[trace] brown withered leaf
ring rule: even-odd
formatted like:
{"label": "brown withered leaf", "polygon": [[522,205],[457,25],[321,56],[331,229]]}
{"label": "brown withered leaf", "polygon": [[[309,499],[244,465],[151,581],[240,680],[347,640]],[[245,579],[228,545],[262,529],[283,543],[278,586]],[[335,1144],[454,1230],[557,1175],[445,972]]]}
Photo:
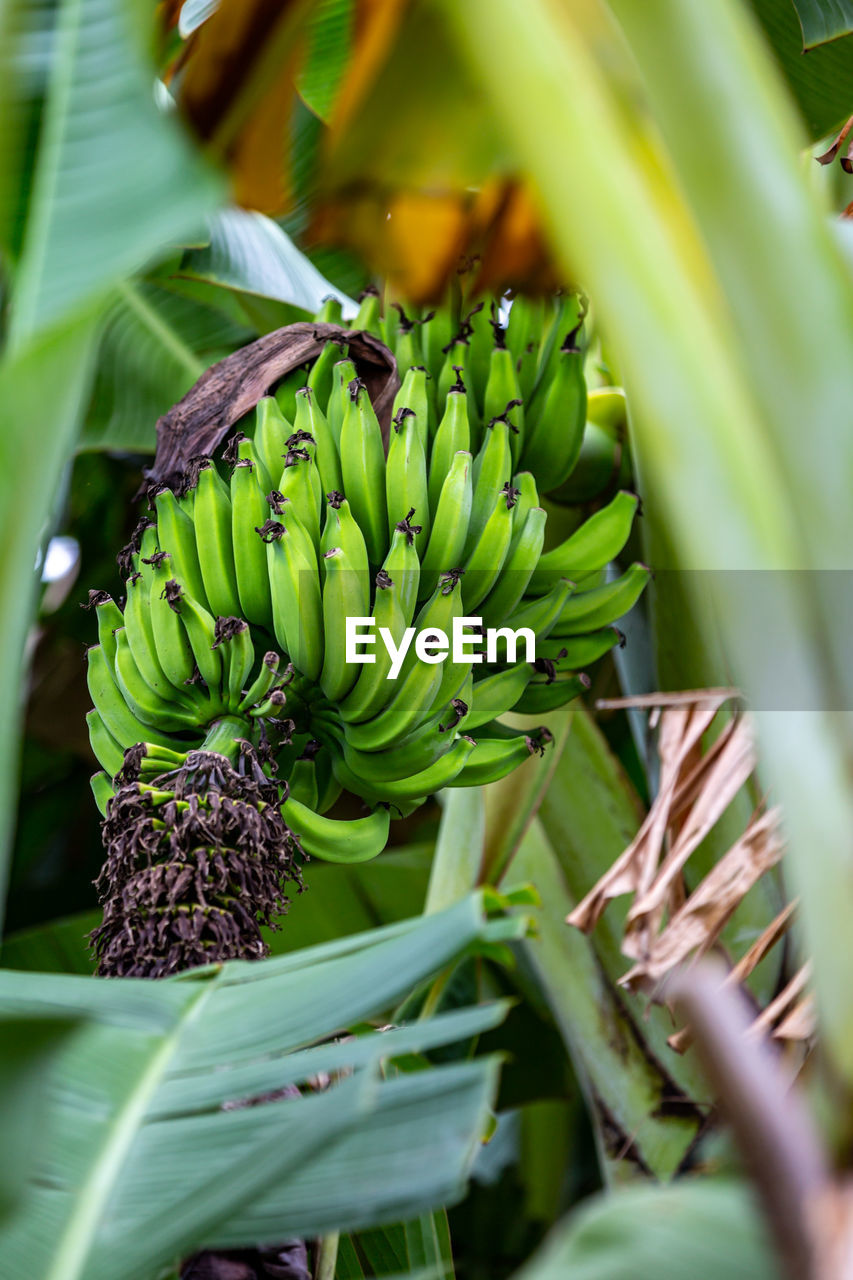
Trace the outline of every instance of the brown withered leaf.
{"label": "brown withered leaf", "polygon": [[[668,1000],[667,983],[673,974],[718,946],[721,934],[748,892],[782,857],[784,850],[780,810],[759,805],[739,838],[689,893],[684,874],[686,865],[754,773],[757,761],[751,717],[738,712],[724,725],[706,751],[702,742],[721,708],[739,697],[735,690],[718,689],[613,700],[599,706],[640,706],[651,710],[650,724],[658,726],[659,790],[635,839],[568,917],[568,922],[589,933],[612,898],[627,893],[635,895],[626,916],[621,950],[635,962],[619,982],[633,991],[643,991],[656,1001]],[[755,1019],[753,1034],[809,1044],[815,1027],[809,998],[802,999],[809,975],[806,965]],[[786,906],[730,970],[727,982],[741,984],[787,932],[793,918],[795,903]],[[669,1038],[670,1047],[682,1053],[692,1041],[692,1029],[686,1026]]]}
{"label": "brown withered leaf", "polygon": [[318,356],[328,341],[345,344],[361,378],[365,382],[387,446],[393,400],[400,383],[393,353],[378,339],[368,332],[355,332],[330,324],[307,322],[286,326],[266,335],[211,366],[178,403],[157,421],[157,452],[148,479],[164,482],[184,472],[191,457],[212,454],[234,423],[252,409],[277,381],[294,369]]}

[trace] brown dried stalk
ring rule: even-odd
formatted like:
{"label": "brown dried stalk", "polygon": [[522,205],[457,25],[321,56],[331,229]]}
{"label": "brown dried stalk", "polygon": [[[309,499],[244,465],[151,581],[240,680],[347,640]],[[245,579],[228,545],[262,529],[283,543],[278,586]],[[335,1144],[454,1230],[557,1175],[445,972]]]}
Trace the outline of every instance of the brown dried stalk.
{"label": "brown dried stalk", "polygon": [[[633,895],[624,930],[622,952],[636,962],[620,980],[622,985],[661,1001],[663,981],[680,967],[716,948],[720,935],[750,889],[781,859],[784,848],[778,808],[757,807],[742,835],[697,886],[689,891],[683,874],[690,859],[754,772],[757,760],[750,716],[736,713],[706,751],[702,741],[722,707],[738,700],[737,690],[718,689],[608,701],[600,706],[641,706],[650,709],[659,730],[660,783],[658,793],[635,839],[568,917],[568,922],[589,934],[612,898],[628,893]],[[809,1041],[814,1031],[813,1016],[808,998],[802,999],[807,974],[803,969],[758,1017],[755,1034],[772,1033],[777,1039]],[[776,919],[731,970],[728,980],[732,987],[745,980],[787,931],[795,909],[792,903]],[[683,1053],[693,1034],[688,1026],[670,1037],[670,1046]]]}

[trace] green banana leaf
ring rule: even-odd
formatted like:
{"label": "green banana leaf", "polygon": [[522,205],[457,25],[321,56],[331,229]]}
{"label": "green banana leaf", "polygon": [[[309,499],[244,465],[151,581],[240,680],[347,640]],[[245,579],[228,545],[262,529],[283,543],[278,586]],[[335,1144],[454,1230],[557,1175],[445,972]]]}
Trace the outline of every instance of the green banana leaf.
{"label": "green banana leaf", "polygon": [[553,1231],[543,1246],[516,1276],[516,1280],[631,1280],[644,1276],[660,1280],[680,1280],[691,1275],[706,1280],[779,1280],[782,1273],[772,1257],[748,1187],[740,1183],[684,1181],[670,1187],[633,1187],[594,1198]]}
{"label": "green banana leaf", "polygon": [[802,28],[804,50],[810,50],[819,45],[837,39],[853,32],[853,3],[849,0],[792,0]]}
{"label": "green banana leaf", "polygon": [[57,1015],[44,1017],[35,1016],[0,1019],[0,1130],[3,1136],[3,1159],[0,1163],[0,1224],[16,1206],[34,1169],[47,1136],[41,1121],[44,1089],[57,1055],[69,1034],[77,1025],[77,1019]]}
{"label": "green banana leaf", "polygon": [[0,661],[7,676],[0,684],[0,921],[5,902],[11,829],[14,820],[21,708],[19,679],[25,642],[35,603],[37,582],[35,569],[39,547],[46,530],[64,466],[72,448],[88,385],[94,351],[95,321],[90,315],[74,324],[43,334],[0,361],[0,546],[0,609],[4,621],[0,638]]}
{"label": "green banana leaf", "polygon": [[205,247],[188,250],[180,265],[179,274],[212,282],[236,293],[284,303],[312,314],[319,310],[325,298],[334,297],[341,302],[345,319],[356,315],[357,304],[329,282],[293,242],[277,223],[261,214],[236,208],[222,210],[210,220],[210,242]]}
{"label": "green banana leaf", "polygon": [[78,450],[109,450],[133,453],[153,453],[156,447],[156,420],[184,395],[209,365],[257,336],[254,328],[223,313],[216,297],[200,299],[177,293],[166,278],[157,275],[124,281],[115,288],[103,317],[95,380]]}
{"label": "green banana leaf", "polygon": [[853,107],[850,85],[853,74],[853,38],[845,37],[810,49],[804,57],[802,29],[793,4],[782,0],[749,0],[750,6],[762,28],[778,66],[787,83],[799,109],[811,140],[818,141],[839,127]]}
{"label": "green banana leaf", "polygon": [[[111,0],[62,0],[54,7],[9,0],[0,12],[3,59],[0,78],[0,158],[14,157],[16,163],[0,165],[0,239],[15,260],[11,336],[14,343],[77,312],[169,243],[181,242],[195,234],[220,200],[222,186],[182,137],[176,118],[157,109],[153,93],[154,73],[147,55],[152,18],[142,6],[117,7]],[[36,146],[31,147],[34,91],[42,97]]]}
{"label": "green banana leaf", "polygon": [[537,935],[518,944],[523,961],[518,983],[529,1000],[525,979],[541,993],[564,1040],[596,1128],[600,1163],[608,1183],[620,1183],[649,1171],[662,1180],[675,1175],[703,1124],[701,1113],[689,1103],[673,1108],[664,1104],[678,1095],[672,1077],[653,1055],[641,1017],[632,1022],[587,938],[565,924],[565,917],[577,901],[568,890],[561,865],[538,818],[528,828],[510,868],[510,879],[534,882],[544,905],[536,917]]}
{"label": "green banana leaf", "polygon": [[[853,371],[848,356],[853,327],[853,299],[846,267],[817,196],[802,180],[799,155],[803,140],[792,105],[748,14],[731,0],[701,6],[661,0],[642,6],[571,1],[556,13],[541,0],[526,4],[523,23],[509,0],[450,5],[441,5],[489,96],[522,168],[532,176],[557,248],[594,298],[633,406],[634,452],[641,477],[650,476],[685,564],[695,571],[695,590],[711,590],[732,672],[758,710],[764,775],[786,810],[791,888],[801,896],[804,945],[814,958],[817,1001],[829,1052],[844,1075],[853,1080],[853,1014],[847,989],[853,892],[846,835],[853,825],[853,800],[846,765],[850,752],[848,718],[831,711],[850,705],[845,623],[833,610],[834,576],[813,571],[850,567],[849,438],[840,429],[853,402]],[[609,33],[613,13],[620,22],[644,84]]]}
{"label": "green banana leaf", "polygon": [[[465,950],[506,934],[507,922],[486,923],[476,894],[444,912],[268,961],[227,964],[156,983],[0,972],[0,1018],[36,1010],[88,1019],[56,1064],[51,1092],[41,1097],[49,1142],[19,1210],[0,1232],[0,1255],[10,1280],[148,1280],[156,1268],[199,1246],[233,1247],[408,1218],[459,1197],[495,1085],[495,1059],[485,1059],[383,1079],[379,1061],[466,1038],[498,1023],[506,1010],[500,1003],[342,1041],[327,1040],[355,1022],[376,1015]],[[342,1080],[324,1091],[256,1107],[222,1105],[310,1079],[323,1072]]]}

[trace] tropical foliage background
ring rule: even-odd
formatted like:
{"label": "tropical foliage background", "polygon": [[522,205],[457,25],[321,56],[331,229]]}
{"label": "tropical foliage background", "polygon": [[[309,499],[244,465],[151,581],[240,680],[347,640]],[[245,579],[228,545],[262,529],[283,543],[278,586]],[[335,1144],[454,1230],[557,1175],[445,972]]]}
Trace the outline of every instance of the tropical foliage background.
{"label": "tropical foliage background", "polygon": [[[0,976],[0,1270],[12,1277],[154,1279],[202,1244],[231,1249],[296,1236],[319,1238],[318,1275],[731,1276],[798,1275],[840,1275],[850,1231],[844,1185],[853,1081],[851,675],[847,658],[853,464],[853,306],[844,143],[824,154],[853,106],[853,7],[841,0],[645,0],[413,0],[165,1],[156,10],[104,0],[4,0],[0,5],[0,534],[0,833],[6,920]],[[623,654],[603,665],[587,698],[550,717],[555,750],[499,785],[437,799],[401,824],[377,863],[315,867],[268,960],[151,984],[93,979],[84,936],[99,919],[92,884],[102,857],[85,726],[86,587],[112,580],[115,553],[135,520],[134,495],[155,443],[154,424],[212,362],[250,340],[379,280],[418,305],[440,295],[462,258],[474,259],[482,288],[540,290],[578,282],[592,300],[596,338],[588,375],[628,391],[632,479],[644,499],[643,552],[658,574]],[[723,860],[768,792],[781,808],[785,848],[724,911],[712,939],[731,960],[743,956],[795,899],[798,918],[782,947],[764,949],[748,980],[754,1012],[771,1004],[805,962],[812,1009],[805,1033],[762,1046],[743,1034],[741,1007],[698,979],[681,992],[694,1043],[679,1056],[666,1041],[678,1024],[640,985],[624,990],[627,901],[618,897],[587,936],[564,921],[636,836],[670,763],[643,710],[595,710],[599,698],[736,685],[755,715],[758,766],[708,790],[724,798],[686,874],[691,888]],[[262,1108],[222,1109],[235,1096],[316,1080],[335,1084]],[[680,763],[691,770],[733,722],[726,703]],[[675,842],[685,814],[663,814]],[[71,549],[60,572],[45,558]]]}

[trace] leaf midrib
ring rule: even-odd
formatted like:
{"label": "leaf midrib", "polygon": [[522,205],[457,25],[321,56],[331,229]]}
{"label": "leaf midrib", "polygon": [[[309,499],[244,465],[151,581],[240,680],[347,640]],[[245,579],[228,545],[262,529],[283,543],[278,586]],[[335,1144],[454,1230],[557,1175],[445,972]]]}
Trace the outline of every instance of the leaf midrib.
{"label": "leaf midrib", "polygon": [[216,981],[203,984],[203,988],[183,1009],[173,1030],[163,1041],[109,1126],[104,1143],[77,1195],[68,1222],[53,1253],[49,1270],[43,1280],[83,1280],[91,1246],[96,1236],[105,1206],[112,1194],[128,1152],[138,1132],[149,1102],[163,1077],[182,1037],[189,1019],[197,1016],[217,985]]}

